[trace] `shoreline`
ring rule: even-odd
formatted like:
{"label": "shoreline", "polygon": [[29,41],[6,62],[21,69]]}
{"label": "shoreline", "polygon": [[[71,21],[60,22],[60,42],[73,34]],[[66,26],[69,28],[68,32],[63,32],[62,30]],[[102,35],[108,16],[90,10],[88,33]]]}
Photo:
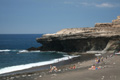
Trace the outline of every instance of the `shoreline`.
{"label": "shoreline", "polygon": [[[51,65],[47,65],[43,66],[35,67],[23,70],[17,71],[12,72],[3,74],[0,75],[0,80],[2,78],[4,80],[3,78],[10,76],[9,77],[11,76],[24,75],[32,74],[37,73],[42,73],[40,72],[44,73],[43,72],[47,74],[49,74],[49,66]],[[87,55],[89,54],[85,55],[87,54],[83,55],[82,53],[82,56],[72,58],[72,59],[67,60],[52,64],[53,65],[57,66],[57,68],[61,69],[61,70],[68,67],[69,66],[70,66],[77,63],[78,62],[82,62],[87,61],[94,58],[94,56],[95,55],[91,54]],[[91,55],[93,56],[90,56]]]}
{"label": "shoreline", "polygon": [[[42,70],[34,71],[26,73],[17,74],[4,76],[1,76],[0,79],[5,80],[54,80],[52,79],[57,80],[73,80],[73,79],[77,80],[81,79],[82,80],[104,80],[104,79],[102,79],[107,76],[107,79],[105,79],[106,80],[119,80],[120,79],[119,74],[119,72],[114,72],[117,71],[119,71],[120,67],[119,69],[120,63],[119,65],[120,60],[119,62],[120,55],[115,55],[111,56],[110,57],[111,53],[107,53],[103,55],[104,57],[105,58],[103,63],[101,62],[99,65],[103,67],[104,67],[104,68],[97,70],[88,70],[88,68],[90,68],[94,63],[95,65],[95,56],[90,57],[91,54],[86,54],[81,56],[85,56],[81,58],[77,58],[73,59],[73,62],[71,63],[67,61],[69,64],[59,66],[59,67],[56,68],[60,69],[56,72],[49,72],[50,69]],[[76,69],[69,69],[70,66],[74,66],[72,65],[76,65]],[[112,75],[116,76],[118,78],[114,79],[109,79]],[[105,57],[107,56],[107,60]],[[96,67],[98,65],[97,63]],[[56,63],[55,66],[57,65]],[[109,75],[110,77],[108,77]],[[115,68],[115,71],[114,70]]]}
{"label": "shoreline", "polygon": [[[14,74],[14,73],[16,74],[20,72],[32,72],[30,70],[33,70],[34,71],[34,69],[37,69],[38,68],[38,70],[48,69],[49,67],[46,66],[51,64],[58,64],[59,65],[61,63],[64,62],[64,61],[67,62],[67,60],[71,59],[79,56],[70,56],[70,55],[67,55],[65,53],[62,53],[62,54],[65,54],[65,55],[63,55],[63,57],[60,58],[52,59],[47,61],[43,61],[43,62],[35,62],[35,63],[21,64],[21,65],[15,65],[15,66],[5,67],[5,68],[1,68],[1,70],[0,70],[0,76],[5,74],[9,74],[9,73],[12,74],[12,73]],[[67,64],[67,63],[64,63]],[[60,53],[61,54],[61,53]],[[59,63],[59,64],[58,64]],[[62,65],[62,64],[61,65]]]}

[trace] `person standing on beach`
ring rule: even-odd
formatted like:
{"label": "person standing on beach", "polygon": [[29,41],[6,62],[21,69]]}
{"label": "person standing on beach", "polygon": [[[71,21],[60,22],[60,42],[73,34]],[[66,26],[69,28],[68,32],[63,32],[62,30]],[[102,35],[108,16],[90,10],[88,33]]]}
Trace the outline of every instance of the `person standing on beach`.
{"label": "person standing on beach", "polygon": [[95,63],[98,63],[98,59],[96,57],[95,59]]}
{"label": "person standing on beach", "polygon": [[103,57],[102,55],[101,60],[103,63]]}
{"label": "person standing on beach", "polygon": [[100,63],[100,58],[99,56],[98,63]]}

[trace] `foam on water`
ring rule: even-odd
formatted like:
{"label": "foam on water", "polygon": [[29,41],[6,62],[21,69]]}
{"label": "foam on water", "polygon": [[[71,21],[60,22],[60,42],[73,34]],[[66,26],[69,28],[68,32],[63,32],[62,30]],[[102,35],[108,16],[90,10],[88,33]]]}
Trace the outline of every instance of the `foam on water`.
{"label": "foam on water", "polygon": [[101,56],[103,54],[95,54],[95,56]]}
{"label": "foam on water", "polygon": [[25,50],[21,50],[17,53],[26,53],[30,51]]}
{"label": "foam on water", "polygon": [[25,53],[34,52],[37,53],[35,52],[40,52],[40,50],[31,51],[25,50],[19,50],[18,53]]}
{"label": "foam on water", "polygon": [[28,51],[31,52],[40,52],[40,50],[36,50],[34,51]]}
{"label": "foam on water", "polygon": [[79,57],[77,56],[71,56],[65,55],[64,57],[55,59],[48,61],[41,62],[33,63],[26,64],[22,65],[13,66],[7,67],[0,69],[0,74],[2,74],[12,72],[26,69],[39,66],[47,65],[60,62],[61,61],[63,61],[71,59],[75,57]]}
{"label": "foam on water", "polygon": [[8,52],[12,50],[7,49],[3,49],[5,50],[0,50],[0,52]]}

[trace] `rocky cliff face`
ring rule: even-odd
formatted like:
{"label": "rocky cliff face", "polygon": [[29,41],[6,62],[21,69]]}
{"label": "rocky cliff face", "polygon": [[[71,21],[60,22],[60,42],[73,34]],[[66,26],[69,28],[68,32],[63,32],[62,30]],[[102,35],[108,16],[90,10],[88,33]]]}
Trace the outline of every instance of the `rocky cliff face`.
{"label": "rocky cliff face", "polygon": [[[44,51],[56,51],[73,52],[82,52],[98,50],[117,50],[115,49],[120,50],[116,48],[119,48],[120,38],[120,34],[119,36],[120,32],[119,33],[120,29],[120,28],[74,28],[72,29],[65,29],[60,31],[55,34],[46,34],[41,37],[42,38],[37,38],[37,42],[41,43],[43,45],[40,49]],[[111,48],[112,47],[114,48]]]}
{"label": "rocky cliff face", "polygon": [[42,44],[42,48],[41,46],[40,50],[45,51],[56,51],[73,52],[78,52],[95,51],[99,51],[97,50],[103,51],[101,50],[106,51],[112,50],[116,51],[115,50],[119,51],[120,49],[120,27],[107,27],[104,25],[101,26],[103,27],[99,27],[83,28],[78,28],[64,29],[54,34],[46,34],[41,37],[42,38],[36,38],[37,42]]}

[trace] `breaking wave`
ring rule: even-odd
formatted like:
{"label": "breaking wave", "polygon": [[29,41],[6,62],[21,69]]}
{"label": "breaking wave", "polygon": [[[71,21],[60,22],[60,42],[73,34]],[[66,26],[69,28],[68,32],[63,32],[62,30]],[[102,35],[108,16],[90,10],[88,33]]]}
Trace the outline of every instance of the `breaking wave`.
{"label": "breaking wave", "polygon": [[24,53],[33,52],[37,53],[35,52],[40,52],[40,50],[31,51],[25,50],[19,50],[18,53]]}
{"label": "breaking wave", "polygon": [[7,49],[3,49],[5,50],[0,50],[0,52],[8,52],[12,50]]}
{"label": "breaking wave", "polygon": [[61,61],[63,61],[71,59],[75,57],[79,57],[77,56],[72,56],[64,55],[64,57],[55,59],[48,61],[39,62],[35,63],[31,63],[22,65],[13,66],[7,67],[0,69],[0,74],[3,74],[12,72],[26,69],[39,66],[47,65],[60,62]]}

